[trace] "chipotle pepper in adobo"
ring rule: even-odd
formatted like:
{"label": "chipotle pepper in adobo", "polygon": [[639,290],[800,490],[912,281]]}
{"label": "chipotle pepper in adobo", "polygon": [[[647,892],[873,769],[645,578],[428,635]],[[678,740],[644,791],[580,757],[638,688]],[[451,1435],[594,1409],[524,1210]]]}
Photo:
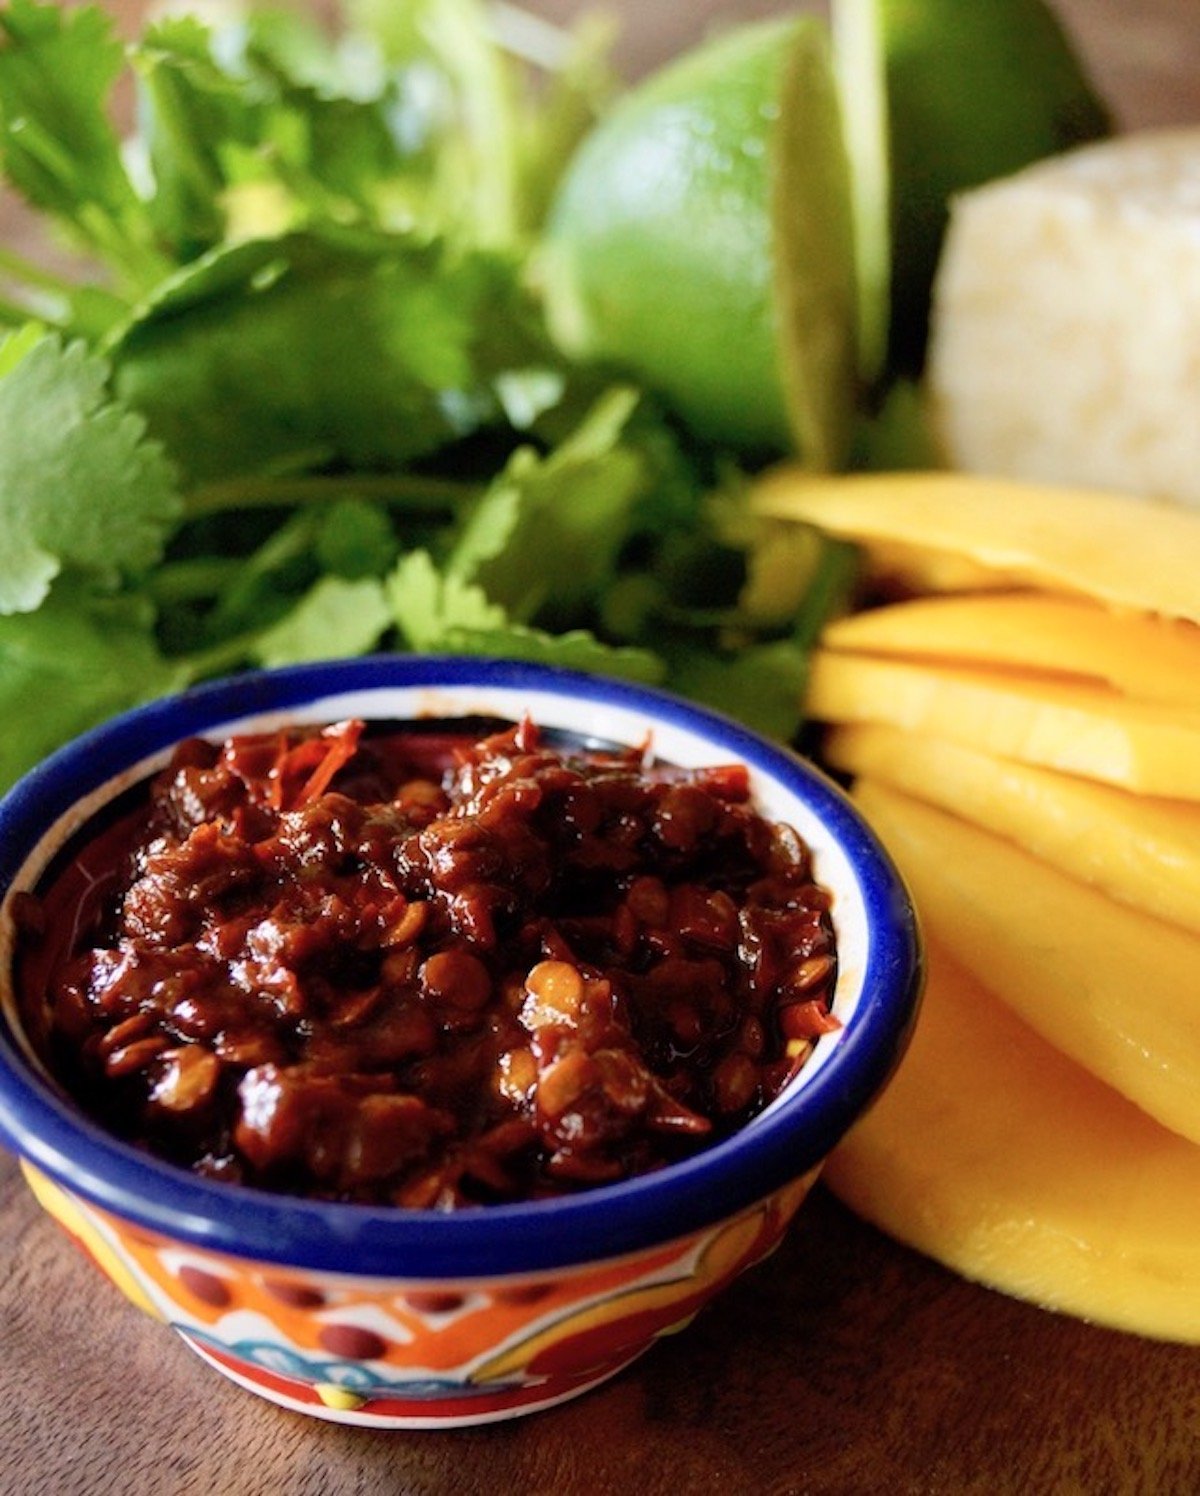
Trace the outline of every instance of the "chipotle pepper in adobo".
{"label": "chipotle pepper in adobo", "polygon": [[116,1132],[206,1175],[278,1190],[353,1201],[439,1208],[540,1197],[654,1170],[723,1137],[767,1104],[802,1064],[814,1038],[838,1025],[827,1013],[836,965],[828,893],[814,882],[809,851],[795,832],[756,813],[742,766],[683,771],[653,764],[640,750],[589,752],[551,748],[530,722],[483,738],[366,732],[360,721],[182,745],[139,810],[91,843],[24,914],[22,980],[27,1017],[55,1071],[86,1108]]}

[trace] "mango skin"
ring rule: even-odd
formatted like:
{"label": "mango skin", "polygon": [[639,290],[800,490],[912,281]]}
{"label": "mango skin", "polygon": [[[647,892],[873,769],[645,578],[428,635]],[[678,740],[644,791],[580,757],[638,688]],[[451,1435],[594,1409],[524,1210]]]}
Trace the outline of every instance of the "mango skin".
{"label": "mango skin", "polygon": [[928,928],[928,979],[922,1014],[910,1049],[887,1090],[828,1160],[822,1177],[849,1208],[879,1228],[969,1279],[1041,1305],[1117,1329],[1166,1340],[1200,1343],[1200,1149],[1160,1126],[1040,1038],[945,952],[936,923]]}

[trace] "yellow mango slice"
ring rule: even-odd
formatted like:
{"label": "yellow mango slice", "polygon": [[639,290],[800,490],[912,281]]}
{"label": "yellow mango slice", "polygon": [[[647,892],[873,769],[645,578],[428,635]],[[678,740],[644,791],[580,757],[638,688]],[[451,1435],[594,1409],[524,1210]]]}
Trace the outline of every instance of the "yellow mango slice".
{"label": "yellow mango slice", "polygon": [[801,521],[862,545],[916,590],[962,585],[964,567],[968,584],[979,585],[981,569],[991,573],[993,587],[1028,586],[1087,596],[1112,604],[1200,621],[1200,514],[1158,501],[1092,490],[1041,485],[952,472],[879,474],[819,478],[787,466],[765,476],[755,488],[752,505],[762,516]]}
{"label": "yellow mango slice", "polygon": [[1200,799],[1200,712],[1133,702],[1106,689],[1064,684],[1010,672],[957,669],[822,650],[813,656],[806,697],[809,714],[826,722],[877,722],[931,734],[998,756],[1078,774],[1145,794],[1194,801]]}
{"label": "yellow mango slice", "polygon": [[1082,599],[1035,593],[920,598],[859,612],[834,621],[824,630],[823,643],[835,649],[950,663],[963,663],[1049,673],[1107,686],[1140,701],[1180,704],[1200,711],[1200,629],[1190,623],[1099,606]]}
{"label": "yellow mango slice", "polygon": [[1200,1341],[1200,1149],[1159,1126],[1040,1038],[946,955],[934,938],[928,949],[928,980],[922,1011],[910,1048],[887,1089],[828,1160],[822,1178],[849,1207],[877,1227],[975,1281],[1048,1307],[1137,1334],[1187,1342]]}
{"label": "yellow mango slice", "polygon": [[824,741],[823,758],[841,770],[880,781],[1009,840],[1063,872],[1092,885],[1125,904],[1200,933],[1200,804],[1139,796],[1079,778],[1000,759],[943,740],[879,725],[835,728]]}
{"label": "yellow mango slice", "polygon": [[1169,1128],[1200,1142],[1200,937],[1120,904],[999,838],[872,780],[860,779],[853,794],[911,885],[919,913],[951,955],[1048,1041]]}

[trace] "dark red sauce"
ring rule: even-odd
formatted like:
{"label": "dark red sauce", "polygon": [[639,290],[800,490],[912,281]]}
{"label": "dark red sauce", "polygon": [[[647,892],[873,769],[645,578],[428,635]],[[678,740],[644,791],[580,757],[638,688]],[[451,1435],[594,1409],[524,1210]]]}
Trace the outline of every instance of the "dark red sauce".
{"label": "dark red sauce", "polygon": [[742,765],[687,771],[651,764],[641,751],[588,752],[550,747],[530,722],[485,737],[366,733],[360,721],[182,745],[137,806],[96,836],[19,911],[21,996],[32,1039],[79,1104],[118,1134],[206,1176],[288,1192],[353,1201],[442,1208],[555,1194],[659,1168],[727,1135],[768,1103],[797,1071],[818,1035],[829,1030],[835,955],[829,894],[813,880],[810,852],[796,833],[757,814]]}

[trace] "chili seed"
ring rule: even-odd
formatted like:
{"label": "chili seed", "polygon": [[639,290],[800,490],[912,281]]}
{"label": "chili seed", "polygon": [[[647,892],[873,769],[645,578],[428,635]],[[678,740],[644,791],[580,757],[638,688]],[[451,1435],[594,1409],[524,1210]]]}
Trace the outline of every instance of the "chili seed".
{"label": "chili seed", "polygon": [[758,1086],[758,1070],[747,1055],[735,1051],[724,1058],[713,1071],[712,1082],[714,1098],[718,1109],[725,1114],[740,1111],[754,1099]]}
{"label": "chili seed", "polygon": [[790,993],[809,992],[827,980],[834,968],[834,958],[827,954],[809,956],[801,961],[787,976],[784,984]]}
{"label": "chili seed", "polygon": [[169,1009],[170,1022],[173,1029],[191,1039],[207,1039],[213,1037],[220,1029],[220,1018],[212,1007],[193,996],[185,996],[178,999]]}
{"label": "chili seed", "polygon": [[528,998],[520,1014],[522,1024],[531,1031],[554,1023],[575,1025],[578,1021],[585,991],[583,977],[576,967],[563,960],[543,960],[533,967],[524,980]]}
{"label": "chili seed", "polygon": [[672,927],[686,940],[715,950],[728,950],[734,945],[738,934],[738,910],[727,894],[694,885],[685,885],[673,891],[670,900],[670,915]]}
{"label": "chili seed", "polygon": [[249,1068],[276,1062],[280,1056],[279,1043],[269,1033],[246,1030],[220,1034],[214,1042],[214,1050],[221,1060],[238,1067]]}
{"label": "chili seed", "polygon": [[572,1049],[542,1072],[537,1091],[538,1111],[551,1119],[556,1120],[569,1110],[597,1080],[595,1061],[582,1049]]}
{"label": "chili seed", "polygon": [[108,1054],[104,1066],[105,1072],[111,1079],[135,1073],[146,1068],[168,1045],[168,1041],[161,1034],[137,1040]]}
{"label": "chili seed", "polygon": [[512,1103],[520,1106],[528,1101],[538,1080],[538,1068],[532,1052],[526,1048],[508,1050],[499,1057],[495,1081],[497,1092]]}
{"label": "chili seed", "polygon": [[665,886],[659,878],[651,876],[642,876],[633,881],[626,896],[626,905],[640,924],[653,927],[662,927],[668,922],[670,910],[669,897]]}
{"label": "chili seed", "polygon": [[150,1098],[153,1103],[169,1111],[183,1113],[200,1107],[212,1097],[221,1073],[221,1063],[212,1052],[192,1046],[184,1046],[177,1049],[164,1051],[160,1057],[160,1074],[151,1091]]}
{"label": "chili seed", "polygon": [[140,1011],[119,1022],[99,1039],[97,1046],[98,1053],[106,1058],[149,1033],[155,1023],[153,1014],[148,1011]]}
{"label": "chili seed", "polygon": [[392,948],[409,946],[417,939],[427,922],[429,907],[425,901],[414,901],[409,903],[400,917],[386,932],[381,943],[386,947]]}
{"label": "chili seed", "polygon": [[424,995],[437,1006],[472,1012],[482,1008],[487,1002],[491,993],[491,980],[487,969],[478,958],[465,951],[448,950],[431,955],[421,966],[419,976]]}
{"label": "chili seed", "polygon": [[384,999],[384,990],[380,984],[362,991],[349,994],[329,1017],[330,1026],[338,1030],[355,1027],[363,1023],[377,1011]]}

